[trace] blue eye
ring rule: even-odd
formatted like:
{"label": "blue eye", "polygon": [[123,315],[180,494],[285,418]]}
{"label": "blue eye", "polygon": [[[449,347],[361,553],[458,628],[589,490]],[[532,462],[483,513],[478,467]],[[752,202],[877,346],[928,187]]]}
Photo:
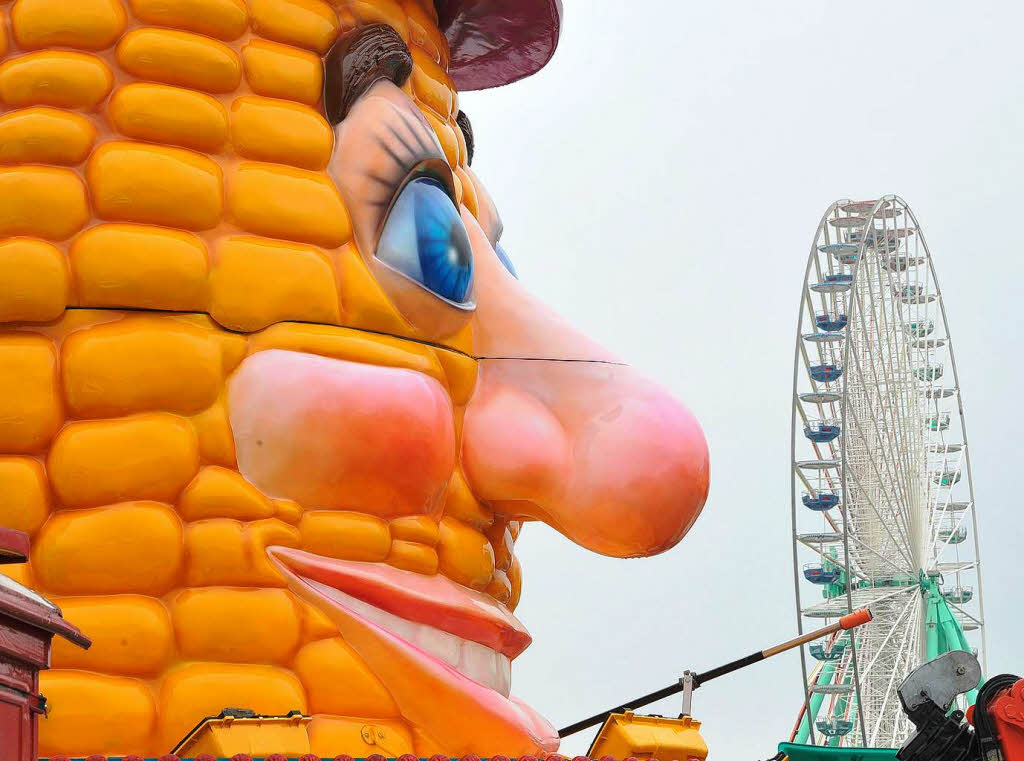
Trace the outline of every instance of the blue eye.
{"label": "blue eye", "polygon": [[472,249],[466,229],[455,206],[439,182],[429,177],[419,177],[406,184],[395,202],[385,223],[377,247],[377,258],[442,298],[459,306],[470,306],[473,265]]}
{"label": "blue eye", "polygon": [[517,279],[519,278],[515,268],[503,247],[498,243],[496,243],[494,248],[495,252],[499,259],[508,271]]}

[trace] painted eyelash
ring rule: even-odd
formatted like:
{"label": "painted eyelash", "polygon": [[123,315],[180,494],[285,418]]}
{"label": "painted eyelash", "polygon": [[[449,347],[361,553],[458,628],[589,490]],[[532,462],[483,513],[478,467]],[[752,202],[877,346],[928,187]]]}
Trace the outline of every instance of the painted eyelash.
{"label": "painted eyelash", "polygon": [[[368,205],[383,210],[390,206],[410,176],[427,161],[444,161],[439,144],[434,139],[433,144],[424,139],[423,131],[430,128],[404,111],[396,110],[397,117],[404,129],[399,129],[389,121],[380,125],[387,130],[387,135],[375,134],[375,141],[390,161],[391,169],[385,171],[384,175],[367,173],[366,178],[382,188],[380,195],[363,201]],[[431,171],[423,172],[433,177],[451,193],[450,179]],[[401,155],[395,149],[395,141],[401,146],[405,155]],[[377,227],[383,224],[385,215],[382,211]]]}

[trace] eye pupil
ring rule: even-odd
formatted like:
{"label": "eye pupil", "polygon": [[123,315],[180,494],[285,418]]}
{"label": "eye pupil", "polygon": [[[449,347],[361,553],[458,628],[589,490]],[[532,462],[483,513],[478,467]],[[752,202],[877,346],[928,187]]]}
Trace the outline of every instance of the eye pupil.
{"label": "eye pupil", "polygon": [[386,221],[378,243],[377,258],[428,290],[450,302],[464,307],[470,302],[473,267],[471,246],[465,227],[455,206],[440,183],[430,177],[419,177],[406,184],[394,204]]}

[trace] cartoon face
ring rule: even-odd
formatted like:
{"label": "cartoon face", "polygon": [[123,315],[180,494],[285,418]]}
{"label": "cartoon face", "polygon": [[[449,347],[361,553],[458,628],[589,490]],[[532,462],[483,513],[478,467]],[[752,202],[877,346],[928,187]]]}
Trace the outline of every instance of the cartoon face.
{"label": "cartoon face", "polygon": [[530,295],[500,244],[502,225],[494,204],[469,166],[473,138],[448,71],[449,51],[432,4],[416,0],[76,0],[17,0],[0,10],[9,33],[0,70],[0,378],[0,523],[32,534],[32,560],[10,574],[52,599],[95,643],[87,652],[56,642],[52,668],[41,681],[52,711],[41,723],[41,755],[164,754],[202,718],[233,706],[268,714],[309,713],[311,750],[321,755],[525,754],[558,747],[552,726],[510,694],[511,663],[531,642],[514,612],[523,582],[512,548],[525,522],[542,520],[585,548],[616,557],[648,556],[676,545],[699,514],[708,489],[708,452],[698,424],[680,403],[573,329]]}

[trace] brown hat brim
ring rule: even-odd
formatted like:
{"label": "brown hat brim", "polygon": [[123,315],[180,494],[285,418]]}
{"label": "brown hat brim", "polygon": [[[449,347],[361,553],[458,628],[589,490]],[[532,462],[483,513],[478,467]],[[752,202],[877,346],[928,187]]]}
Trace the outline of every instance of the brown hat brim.
{"label": "brown hat brim", "polygon": [[562,10],[561,0],[437,0],[439,23],[447,38],[450,49],[449,73],[460,91],[487,89],[514,82],[538,71],[551,59],[558,42]]}

